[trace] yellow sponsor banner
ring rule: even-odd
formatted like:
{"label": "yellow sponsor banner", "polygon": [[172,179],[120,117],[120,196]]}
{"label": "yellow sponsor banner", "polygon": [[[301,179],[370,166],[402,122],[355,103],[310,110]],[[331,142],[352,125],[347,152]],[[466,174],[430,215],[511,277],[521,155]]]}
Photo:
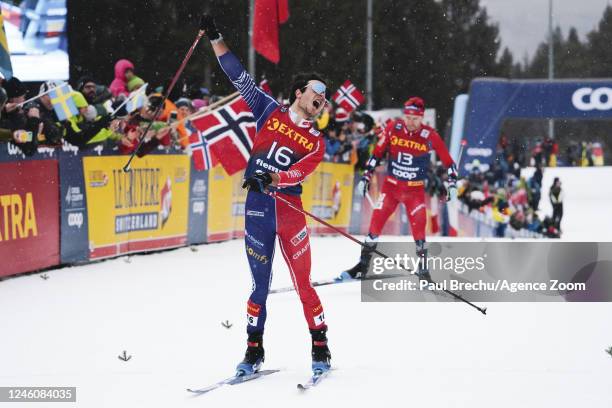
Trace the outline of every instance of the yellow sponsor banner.
{"label": "yellow sponsor banner", "polygon": [[208,209],[208,221],[207,225],[208,241],[219,241],[244,236],[244,209],[246,197],[246,190],[242,189],[243,171],[237,173],[231,176],[227,174],[221,165],[218,165],[209,170]]}
{"label": "yellow sponsor banner", "polygon": [[[336,227],[346,230],[349,226],[352,206],[352,195],[354,171],[352,165],[348,164],[331,163],[325,162],[319,165],[313,174],[310,175],[303,184],[303,190],[302,199],[304,208]],[[327,227],[322,226],[315,221],[307,217],[307,220],[312,232],[317,233],[330,232]]]}
{"label": "yellow sponsor banner", "polygon": [[150,155],[133,161],[131,172],[123,172],[126,156],[83,157],[83,167],[86,189],[90,255],[91,259],[113,256],[123,253],[136,252],[160,248],[181,246],[187,243],[189,196],[190,158],[186,155]]}

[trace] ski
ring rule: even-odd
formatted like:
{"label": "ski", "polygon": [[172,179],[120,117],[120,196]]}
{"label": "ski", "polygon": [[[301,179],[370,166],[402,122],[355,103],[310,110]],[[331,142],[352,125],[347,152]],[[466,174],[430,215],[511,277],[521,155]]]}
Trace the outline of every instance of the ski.
{"label": "ski", "polygon": [[278,372],[279,370],[263,370],[249,375],[235,376],[237,375],[227,378],[204,388],[196,389],[187,388],[187,391],[196,394],[200,395],[211,391],[219,388],[226,385],[236,385]]}
{"label": "ski", "polygon": [[313,374],[306,383],[299,383],[297,384],[297,388],[302,391],[305,391],[311,388],[316,386],[329,374],[331,370],[329,370],[322,372]]}
{"label": "ski", "polygon": [[[330,285],[347,283],[365,281],[369,280],[384,279],[388,279],[409,276],[404,274],[387,274],[383,275],[375,275],[367,276],[363,278],[359,279],[353,279],[341,280],[337,278],[315,281],[311,283],[313,287],[325,286]],[[277,288],[269,290],[269,294],[290,292],[296,289],[292,286],[288,286],[286,287]]]}

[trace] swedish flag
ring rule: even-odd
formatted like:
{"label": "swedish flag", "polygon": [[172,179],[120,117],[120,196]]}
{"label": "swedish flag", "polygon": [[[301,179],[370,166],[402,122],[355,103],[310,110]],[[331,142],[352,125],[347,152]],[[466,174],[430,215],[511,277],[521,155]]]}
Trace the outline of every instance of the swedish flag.
{"label": "swedish flag", "polygon": [[49,94],[54,110],[60,122],[78,114],[79,111],[72,96],[72,91],[68,83],[64,83],[57,86],[51,90]]}
{"label": "swedish flag", "polygon": [[12,66],[10,58],[10,54],[7,41],[6,34],[4,28],[4,20],[1,14],[0,17],[0,28],[1,26],[0,35],[0,72],[6,80],[12,78],[13,74]]}

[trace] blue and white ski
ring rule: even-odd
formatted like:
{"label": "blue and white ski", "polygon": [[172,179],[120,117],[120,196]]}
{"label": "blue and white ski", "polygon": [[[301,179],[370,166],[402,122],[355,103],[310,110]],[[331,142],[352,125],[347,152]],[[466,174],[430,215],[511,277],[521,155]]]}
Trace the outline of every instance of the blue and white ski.
{"label": "blue and white ski", "polygon": [[248,375],[237,376],[235,375],[233,376],[206,387],[198,389],[192,389],[188,388],[187,391],[196,394],[200,395],[211,391],[219,388],[226,385],[233,385],[240,384],[246,382],[265,376],[266,376],[277,372],[281,370],[262,370],[255,373]]}
{"label": "blue and white ski", "polygon": [[297,384],[297,388],[302,391],[305,391],[311,388],[316,386],[329,374],[331,370],[326,370],[328,371],[314,373],[309,379],[307,382],[303,383],[299,383]]}

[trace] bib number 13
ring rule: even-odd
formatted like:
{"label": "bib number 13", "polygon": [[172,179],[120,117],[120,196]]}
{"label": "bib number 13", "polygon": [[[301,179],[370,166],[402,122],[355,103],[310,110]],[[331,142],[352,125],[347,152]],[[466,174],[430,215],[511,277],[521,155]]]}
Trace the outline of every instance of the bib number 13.
{"label": "bib number 13", "polygon": [[276,163],[281,166],[289,166],[291,163],[291,159],[290,155],[293,155],[293,151],[289,148],[284,146],[277,147],[278,142],[275,141],[272,145],[266,157],[268,159],[273,158]]}
{"label": "bib number 13", "polygon": [[402,165],[408,166],[412,165],[413,159],[413,155],[403,152],[398,152],[398,162]]}

